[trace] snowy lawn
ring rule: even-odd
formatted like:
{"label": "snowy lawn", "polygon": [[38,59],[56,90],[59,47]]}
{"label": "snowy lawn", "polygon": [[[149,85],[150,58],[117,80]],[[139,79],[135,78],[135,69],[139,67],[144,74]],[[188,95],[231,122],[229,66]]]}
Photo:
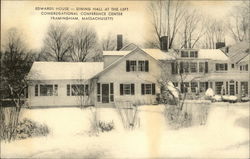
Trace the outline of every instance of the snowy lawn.
{"label": "snowy lawn", "polygon": [[38,137],[15,141],[10,143],[1,142],[1,157],[30,158],[125,158],[179,157],[216,158],[249,158],[249,103],[238,103],[234,104],[224,103],[213,103],[209,111],[208,120],[206,125],[198,126],[176,130],[171,130],[168,126],[166,120],[163,115],[164,106],[142,106],[139,108],[140,128],[136,129],[132,131],[124,130],[116,109],[108,108],[99,108],[97,111],[98,118],[102,121],[113,121],[116,129],[110,132],[100,133],[99,136],[91,136],[87,133],[90,129],[90,123],[93,114],[90,108],[83,109],[77,108],[61,108],[39,109],[24,109],[22,112],[22,118],[28,118],[41,123],[47,124],[51,131],[48,137]]}

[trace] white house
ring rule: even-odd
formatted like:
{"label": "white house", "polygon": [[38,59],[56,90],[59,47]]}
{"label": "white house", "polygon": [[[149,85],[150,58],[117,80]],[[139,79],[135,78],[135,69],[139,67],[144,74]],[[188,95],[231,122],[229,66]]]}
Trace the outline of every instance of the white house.
{"label": "white house", "polygon": [[[153,104],[156,100],[156,94],[161,92],[159,81],[163,75],[167,75],[167,78],[171,80],[175,86],[180,89],[182,93],[186,92],[191,94],[204,92],[209,87],[213,89],[216,94],[236,95],[241,97],[243,93],[248,96],[249,92],[249,85],[247,73],[249,68],[239,72],[232,71],[230,57],[218,49],[209,50],[203,49],[196,49],[168,50],[167,43],[167,37],[163,37],[161,45],[161,49],[142,49],[133,44],[123,47],[119,40],[118,45],[121,49],[117,51],[103,51],[103,62],[34,62],[32,67],[28,76],[30,81],[28,102],[30,106],[78,106],[83,105],[108,106],[106,107],[114,106],[114,101],[129,101],[133,103],[148,104]],[[249,63],[244,57],[236,64],[243,69],[243,64],[245,68]],[[180,80],[180,74],[186,77]],[[235,72],[238,76],[234,76]]]}

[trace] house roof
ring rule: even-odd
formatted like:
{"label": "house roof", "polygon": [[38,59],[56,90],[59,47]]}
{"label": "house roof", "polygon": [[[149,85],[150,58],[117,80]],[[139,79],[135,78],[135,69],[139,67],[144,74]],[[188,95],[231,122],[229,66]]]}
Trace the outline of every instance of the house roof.
{"label": "house roof", "polygon": [[[157,60],[162,60],[175,59],[174,56],[170,56],[173,54],[169,53],[174,51],[172,50],[168,52],[164,52],[159,49],[140,49],[142,50],[146,53],[152,57]],[[103,55],[106,56],[124,56],[128,54],[133,51],[103,51]],[[134,50],[139,47],[137,47],[132,50]]]}
{"label": "house roof", "polygon": [[[142,49],[141,49],[138,47],[136,48],[135,49],[131,51],[127,54],[123,56],[122,56],[115,61],[110,65],[107,67],[102,71],[95,75],[94,77],[97,77],[102,74],[106,72],[118,64],[128,56],[132,54],[138,52],[136,51],[140,51],[144,53],[148,56],[154,60],[158,63],[160,63],[158,60],[151,56],[146,52]],[[115,51],[118,52],[120,51]]]}
{"label": "house roof", "polygon": [[200,49],[198,53],[198,59],[207,59],[216,60],[220,60],[224,61],[225,60],[229,60],[228,56],[222,51],[219,49]]}
{"label": "house roof", "polygon": [[138,47],[138,46],[133,43],[129,43],[129,44],[124,46],[121,50],[122,51],[131,51]]}
{"label": "house roof", "polygon": [[103,62],[34,62],[28,75],[28,79],[31,80],[61,80],[82,79],[89,79],[96,75],[98,73],[102,71],[104,67]]}
{"label": "house roof", "polygon": [[250,54],[250,42],[244,41],[242,42],[240,42],[235,44],[228,47],[229,49],[228,48],[228,52],[227,54],[231,61],[235,63],[237,63],[242,59],[248,55]]}
{"label": "house roof", "polygon": [[249,63],[250,61],[250,54],[247,55],[239,61],[238,62],[238,63],[247,62]]}

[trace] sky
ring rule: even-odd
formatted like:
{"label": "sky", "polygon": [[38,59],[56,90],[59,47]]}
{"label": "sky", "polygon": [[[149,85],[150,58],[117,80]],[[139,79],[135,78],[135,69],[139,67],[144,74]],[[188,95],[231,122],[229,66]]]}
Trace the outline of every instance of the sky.
{"label": "sky", "polygon": [[[42,47],[43,41],[45,37],[49,24],[59,20],[51,20],[50,16],[41,15],[41,11],[35,10],[35,7],[70,7],[74,8],[78,7],[87,8],[112,8],[126,8],[122,16],[114,16],[112,21],[110,20],[103,21],[69,20],[64,20],[63,23],[67,24],[72,28],[77,25],[83,23],[95,27],[98,35],[99,39],[101,39],[107,36],[110,32],[112,35],[121,34],[129,41],[137,44],[141,44],[150,36],[149,32],[151,31],[150,24],[150,17],[149,13],[147,9],[150,1],[1,1],[1,42],[4,38],[8,29],[14,27],[18,28],[21,31],[25,38],[25,42],[31,49],[38,50]],[[233,7],[239,3],[235,1],[221,1],[188,1],[189,7],[195,8],[201,11],[204,16],[212,17],[218,19],[222,19],[229,14]]]}

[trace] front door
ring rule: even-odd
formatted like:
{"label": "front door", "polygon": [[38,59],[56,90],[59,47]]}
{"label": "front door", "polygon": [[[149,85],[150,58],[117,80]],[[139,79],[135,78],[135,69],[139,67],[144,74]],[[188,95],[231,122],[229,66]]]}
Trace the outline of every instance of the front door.
{"label": "front door", "polygon": [[235,95],[235,91],[234,84],[230,84],[229,90],[230,92],[229,91],[230,95]]}
{"label": "front door", "polygon": [[102,84],[102,103],[109,103],[109,84]]}

